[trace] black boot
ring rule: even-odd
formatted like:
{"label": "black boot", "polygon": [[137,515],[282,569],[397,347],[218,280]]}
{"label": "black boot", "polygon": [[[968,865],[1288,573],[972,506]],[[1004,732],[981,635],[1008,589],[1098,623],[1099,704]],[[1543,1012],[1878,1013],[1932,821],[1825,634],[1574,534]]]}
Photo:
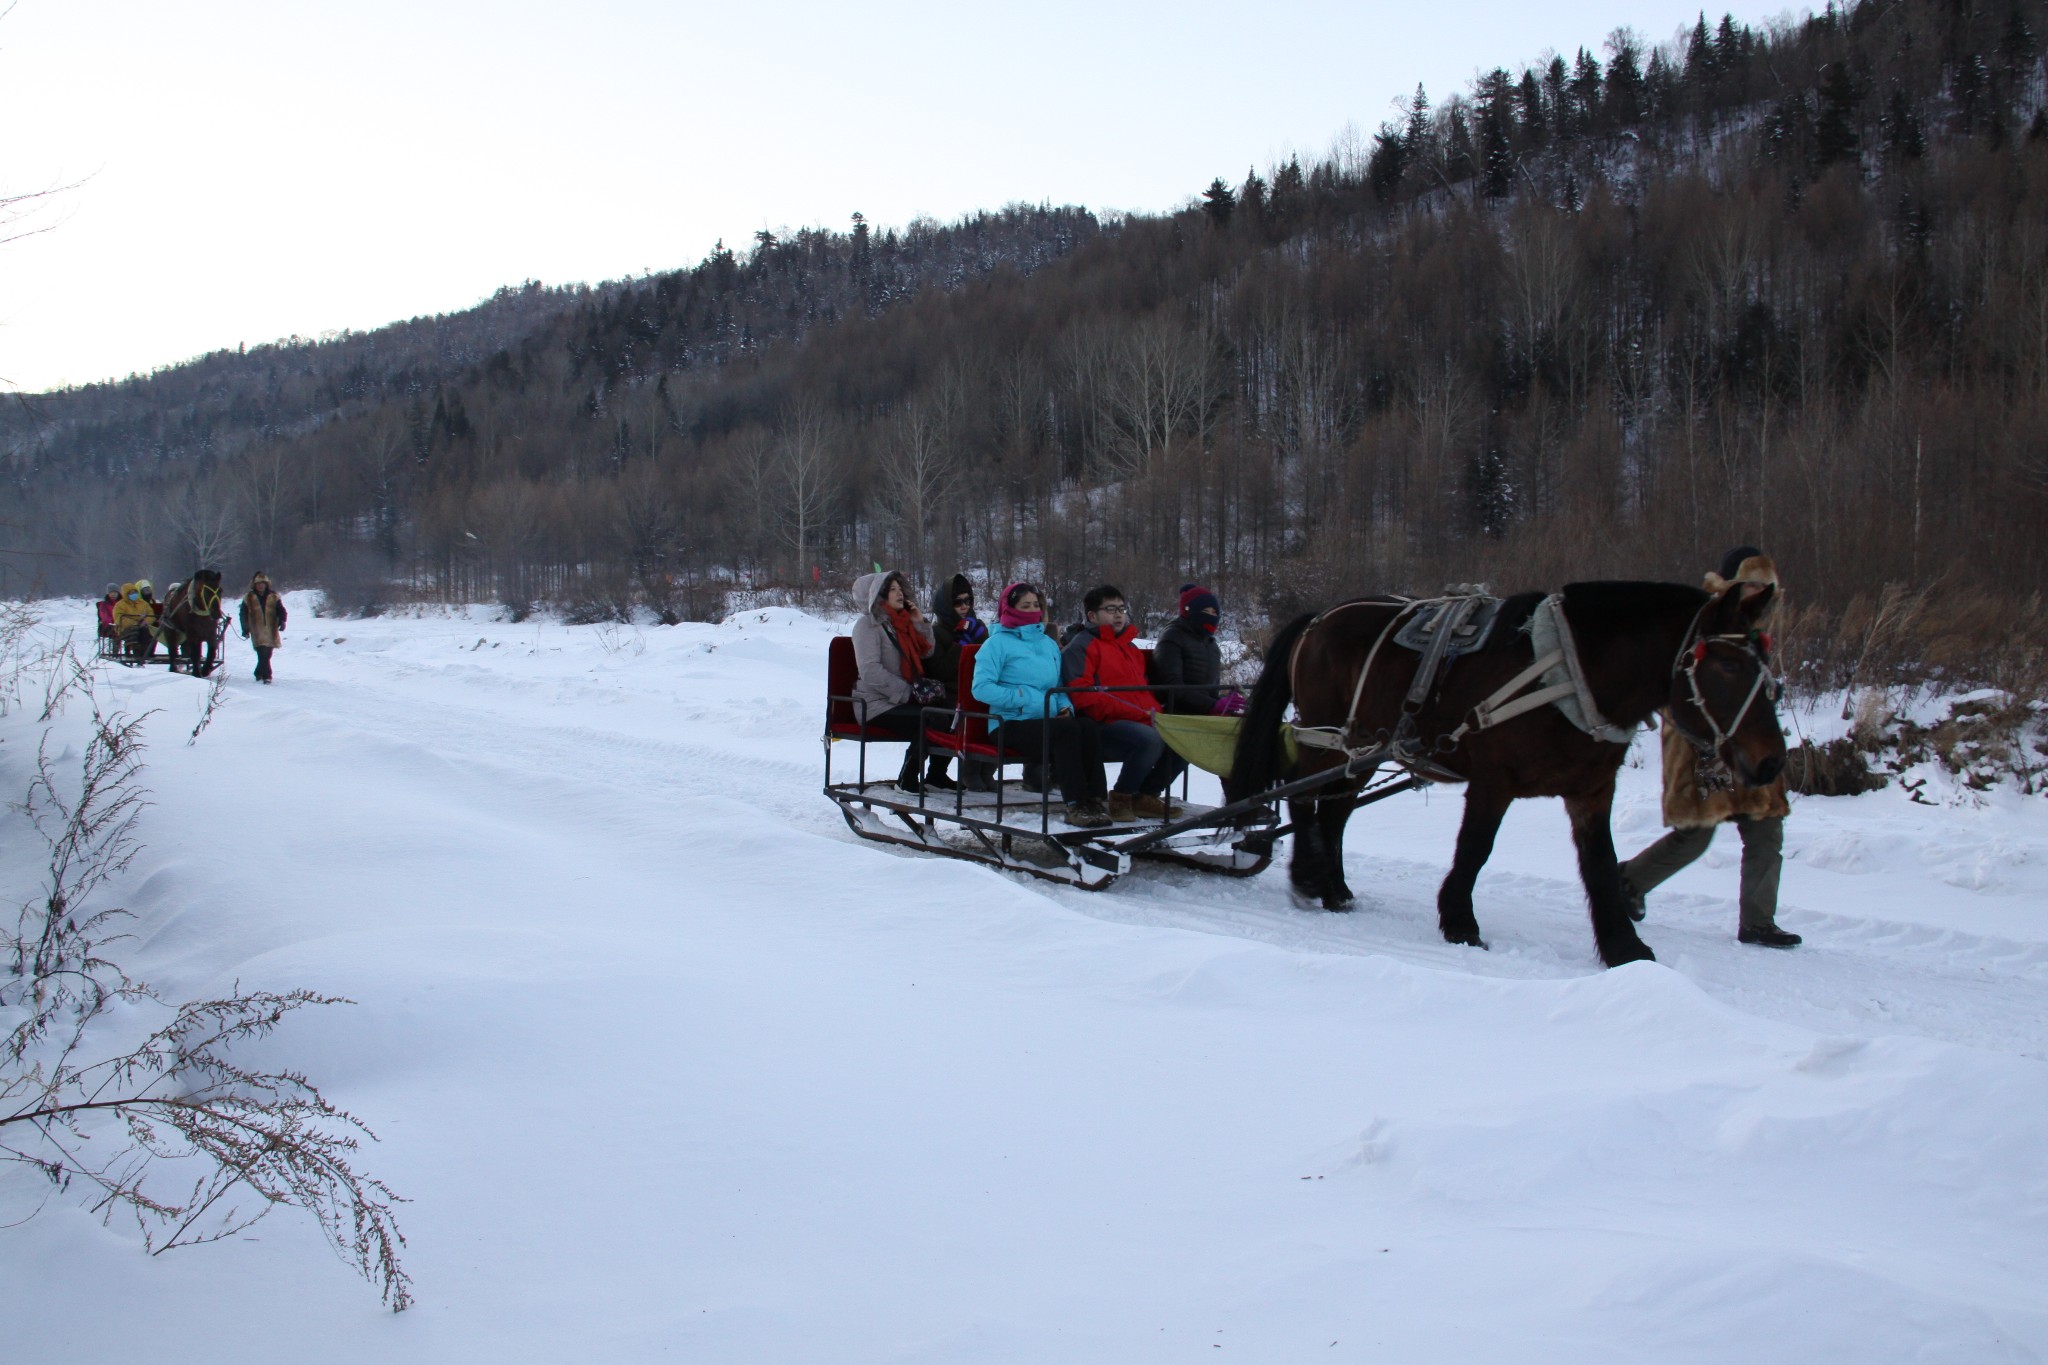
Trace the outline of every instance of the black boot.
{"label": "black boot", "polygon": [[1782,949],[1787,949],[1797,946],[1803,941],[1800,935],[1770,925],[1757,928],[1743,928],[1739,930],[1738,941],[1745,944]]}
{"label": "black boot", "polygon": [[929,757],[922,785],[929,790],[949,791],[956,789],[956,784],[947,774],[951,759],[943,754],[934,754]]}
{"label": "black boot", "polygon": [[924,790],[919,778],[919,770],[916,746],[911,746],[906,753],[902,767],[896,779],[896,784],[902,791],[912,794],[919,794]]}

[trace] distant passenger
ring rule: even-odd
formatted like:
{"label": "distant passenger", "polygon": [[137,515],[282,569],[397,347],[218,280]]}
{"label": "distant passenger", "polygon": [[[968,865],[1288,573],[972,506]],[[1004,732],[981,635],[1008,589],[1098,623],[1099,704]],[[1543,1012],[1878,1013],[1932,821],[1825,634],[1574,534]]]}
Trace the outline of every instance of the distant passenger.
{"label": "distant passenger", "polygon": [[[1166,817],[1172,809],[1167,793],[1187,764],[1165,742],[1151,719],[1161,706],[1147,686],[1146,662],[1139,648],[1125,593],[1112,585],[1101,585],[1084,595],[1085,629],[1071,636],[1062,652],[1063,674],[1074,707],[1100,724],[1103,758],[1123,763],[1122,769],[1107,798],[1107,810],[1113,822],[1122,823],[1141,817]],[[1111,691],[1085,690],[1098,688],[1134,689]]]}
{"label": "distant passenger", "polygon": [[[964,574],[954,574],[950,581],[935,587],[932,599],[932,623],[936,647],[925,665],[928,674],[945,686],[947,702],[956,702],[961,649],[963,645],[978,646],[988,640],[988,626],[978,618],[972,585]],[[948,789],[954,784],[945,777],[951,759],[936,753],[929,758],[924,785]],[[991,790],[994,784],[982,767],[963,764],[961,781],[971,790]]]}
{"label": "distant passenger", "polygon": [[851,631],[859,675],[854,691],[856,715],[867,728],[909,743],[896,784],[905,792],[922,792],[916,744],[924,729],[923,707],[943,701],[944,689],[928,674],[926,662],[935,650],[933,625],[911,599],[903,574],[891,571],[860,576],[853,584],[854,598],[863,608]]}
{"label": "distant passenger", "polygon": [[142,654],[144,658],[153,658],[157,646],[156,627],[163,608],[155,596],[151,580],[139,577],[134,584],[148,615],[145,637],[142,643]]}
{"label": "distant passenger", "polygon": [[121,585],[111,583],[106,586],[102,597],[97,604],[98,638],[105,640],[119,639],[114,624],[114,614],[123,597]]}
{"label": "distant passenger", "polygon": [[1034,584],[1019,581],[1005,589],[999,608],[999,622],[977,655],[972,694],[989,707],[1000,745],[1034,757],[1049,748],[1051,767],[1062,791],[1066,823],[1081,828],[1100,828],[1111,823],[1105,803],[1106,792],[1098,728],[1092,720],[1076,714],[1066,698],[1055,691],[1061,684],[1060,648],[1044,626],[1044,599]]}
{"label": "distant passenger", "polygon": [[144,596],[140,584],[128,583],[121,586],[121,599],[112,612],[114,630],[124,649],[131,658],[147,660],[154,652],[154,639],[150,632],[155,618],[153,607]]}
{"label": "distant passenger", "polygon": [[1179,594],[1179,617],[1159,636],[1152,658],[1151,681],[1159,687],[1158,699],[1166,711],[1182,714],[1238,714],[1245,704],[1242,694],[1222,686],[1222,658],[1215,636],[1220,620],[1220,603],[1215,593],[1200,585],[1186,584]]}

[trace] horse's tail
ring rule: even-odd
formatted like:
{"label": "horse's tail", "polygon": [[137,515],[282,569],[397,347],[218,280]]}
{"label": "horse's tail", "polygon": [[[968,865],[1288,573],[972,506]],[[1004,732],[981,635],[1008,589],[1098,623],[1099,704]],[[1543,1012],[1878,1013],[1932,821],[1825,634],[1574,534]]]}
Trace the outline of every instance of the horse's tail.
{"label": "horse's tail", "polygon": [[1235,801],[1254,796],[1272,786],[1278,777],[1283,752],[1282,727],[1286,710],[1293,698],[1291,666],[1294,650],[1316,615],[1304,613],[1281,630],[1268,649],[1263,671],[1244,710],[1230,777],[1225,782],[1226,798]]}

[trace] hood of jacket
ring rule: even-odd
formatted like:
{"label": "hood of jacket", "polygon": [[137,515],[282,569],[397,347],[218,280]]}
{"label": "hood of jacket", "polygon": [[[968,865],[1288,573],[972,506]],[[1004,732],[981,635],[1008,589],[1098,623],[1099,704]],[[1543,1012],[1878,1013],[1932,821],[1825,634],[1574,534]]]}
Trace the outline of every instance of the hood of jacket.
{"label": "hood of jacket", "polygon": [[962,593],[973,594],[972,585],[964,574],[957,573],[949,580],[934,587],[931,603],[931,613],[934,619],[950,628],[957,625],[958,619],[953,607],[953,600]]}
{"label": "hood of jacket", "polygon": [[891,577],[900,577],[898,571],[886,570],[858,576],[853,584],[853,595],[863,613],[872,616],[877,615],[877,606],[883,599],[883,594],[887,583]]}

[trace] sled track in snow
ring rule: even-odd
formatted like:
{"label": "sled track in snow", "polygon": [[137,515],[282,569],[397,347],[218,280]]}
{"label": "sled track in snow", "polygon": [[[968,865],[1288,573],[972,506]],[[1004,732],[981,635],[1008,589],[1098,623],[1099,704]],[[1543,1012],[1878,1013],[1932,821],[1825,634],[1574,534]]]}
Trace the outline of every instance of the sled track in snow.
{"label": "sled track in snow", "polygon": [[[1661,960],[1734,1009],[1822,1031],[1912,1035],[2048,1059],[2048,946],[1849,914],[1787,900],[1780,918],[1808,940],[1785,954],[1738,946],[1732,868],[1728,898],[1664,894],[1654,897],[1642,932]],[[1009,876],[1005,879],[1092,918],[1236,937],[1307,954],[1382,955],[1430,968],[1504,979],[1551,979],[1599,972],[1579,883],[1496,867],[1481,877],[1475,899],[1491,952],[1445,945],[1436,930],[1435,896],[1443,867],[1374,853],[1368,815],[1359,817],[1346,864],[1359,905],[1343,915],[1300,906],[1290,892],[1281,857],[1263,877],[1239,882],[1167,866],[1146,866],[1105,893],[1083,894]],[[312,709],[344,706],[350,722],[390,743],[418,747],[468,773],[518,775],[522,789],[560,791],[563,784],[603,788],[616,810],[653,818],[687,803],[711,799],[742,803],[784,827],[858,844],[817,790],[819,763],[750,753],[672,733],[652,735],[578,722],[536,724],[480,705],[457,706],[408,694],[402,706],[366,707],[361,690],[311,682],[293,689]],[[874,856],[917,860],[925,855],[862,844]]]}

